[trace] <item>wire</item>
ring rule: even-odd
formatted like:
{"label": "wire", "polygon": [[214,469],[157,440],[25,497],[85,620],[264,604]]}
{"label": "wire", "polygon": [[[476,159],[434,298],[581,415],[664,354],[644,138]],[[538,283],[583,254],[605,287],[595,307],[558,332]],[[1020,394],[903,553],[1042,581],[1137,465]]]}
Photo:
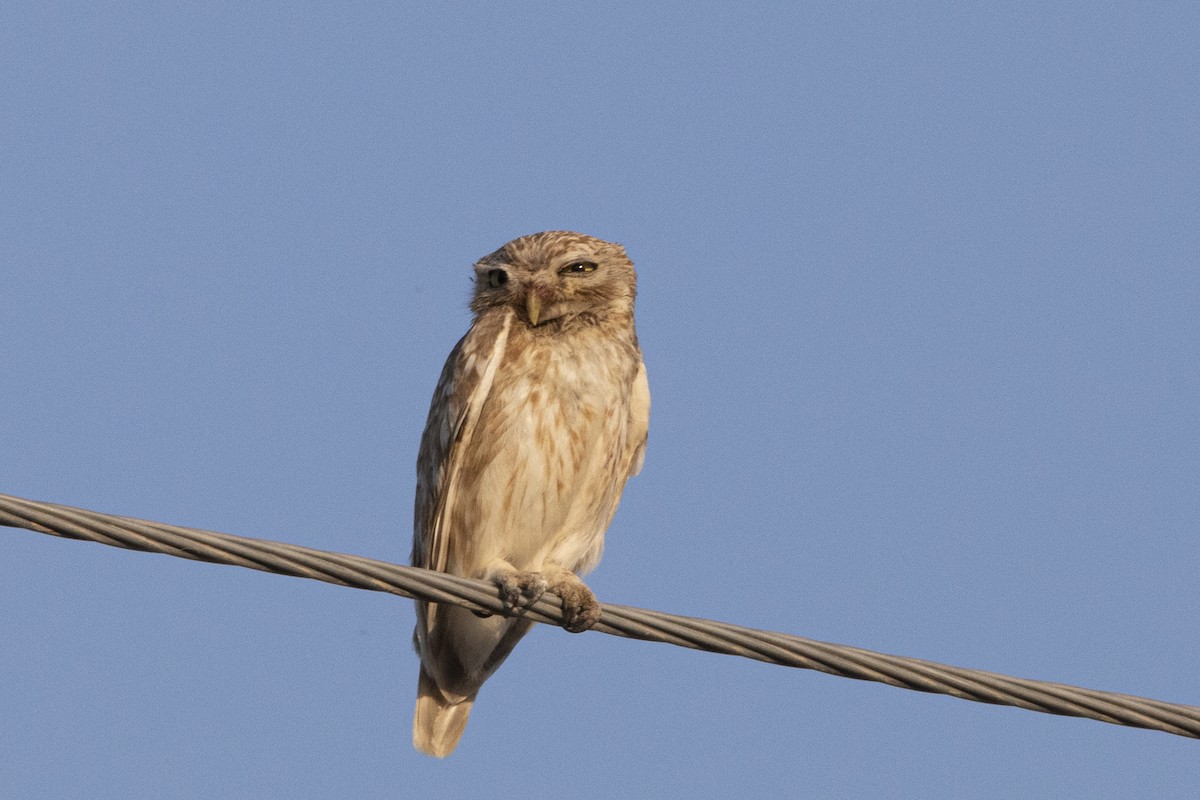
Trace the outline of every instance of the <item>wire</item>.
{"label": "wire", "polygon": [[[629,638],[666,643],[910,689],[1053,714],[1080,717],[1200,739],[1200,707],[1179,704],[951,666],[714,621],[613,604],[604,604],[602,618],[591,630]],[[506,613],[495,587],[490,583],[356,556],[119,516],[0,494],[0,524],[74,539],[305,578],[502,614]],[[558,600],[548,594],[522,613],[531,620],[561,626],[562,616]]]}

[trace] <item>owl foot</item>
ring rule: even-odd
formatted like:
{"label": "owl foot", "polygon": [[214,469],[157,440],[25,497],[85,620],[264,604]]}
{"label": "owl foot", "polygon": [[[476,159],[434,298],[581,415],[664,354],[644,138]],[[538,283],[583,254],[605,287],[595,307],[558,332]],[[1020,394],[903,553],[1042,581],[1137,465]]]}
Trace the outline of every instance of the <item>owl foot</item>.
{"label": "owl foot", "polygon": [[562,570],[549,585],[549,591],[560,597],[563,614],[563,628],[569,632],[576,633],[588,630],[598,622],[601,616],[601,607],[593,592],[573,573]]}
{"label": "owl foot", "polygon": [[494,576],[493,581],[500,591],[500,596],[508,615],[518,615],[538,601],[548,588],[548,583],[542,573],[513,571]]}

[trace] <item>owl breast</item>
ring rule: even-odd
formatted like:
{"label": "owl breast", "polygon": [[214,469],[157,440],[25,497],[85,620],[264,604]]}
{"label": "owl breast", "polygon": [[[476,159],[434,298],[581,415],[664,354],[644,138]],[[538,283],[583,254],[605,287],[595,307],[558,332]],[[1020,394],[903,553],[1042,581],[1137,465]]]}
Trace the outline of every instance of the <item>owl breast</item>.
{"label": "owl breast", "polygon": [[539,571],[549,561],[581,574],[599,562],[605,531],[614,513],[629,470],[627,461],[631,386],[637,369],[636,346],[578,332],[570,337],[537,337],[527,330],[513,332],[473,437],[476,444],[463,472],[473,479],[462,482],[452,520],[451,573],[478,576],[498,559],[520,570]]}

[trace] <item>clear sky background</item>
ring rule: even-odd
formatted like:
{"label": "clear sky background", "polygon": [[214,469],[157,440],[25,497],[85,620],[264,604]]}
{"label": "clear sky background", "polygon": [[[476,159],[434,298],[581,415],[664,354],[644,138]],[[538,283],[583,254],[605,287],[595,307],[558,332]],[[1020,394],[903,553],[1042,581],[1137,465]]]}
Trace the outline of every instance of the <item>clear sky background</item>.
{"label": "clear sky background", "polygon": [[[1200,6],[1194,3],[802,4],[14,3],[0,15],[0,492],[397,561],[408,559],[416,447],[440,365],[469,322],[470,263],[513,237],[543,229],[576,229],[625,244],[641,272],[638,322],[654,399],[646,471],[630,483],[591,585],[603,600],[713,618],[966,666],[1200,704],[1200,545]],[[410,602],[394,597],[0,529],[0,797],[731,797],[1194,797],[1200,744],[1180,737],[973,703],[613,637],[535,629],[483,691],[458,752],[438,763],[409,746],[416,673]]]}

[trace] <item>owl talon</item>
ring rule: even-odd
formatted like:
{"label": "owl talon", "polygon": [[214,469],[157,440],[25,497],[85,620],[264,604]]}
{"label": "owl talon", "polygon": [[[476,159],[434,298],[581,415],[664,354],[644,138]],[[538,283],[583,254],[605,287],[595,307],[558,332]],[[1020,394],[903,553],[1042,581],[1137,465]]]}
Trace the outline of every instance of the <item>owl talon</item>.
{"label": "owl talon", "polygon": [[510,572],[494,578],[494,582],[499,590],[501,600],[504,605],[506,613],[511,616],[520,614],[538,601],[547,589],[548,583],[541,574],[536,572]]}
{"label": "owl talon", "polygon": [[598,622],[601,616],[601,610],[598,602],[591,605],[567,608],[564,604],[564,619],[563,628],[572,633],[579,633],[590,629]]}
{"label": "owl talon", "polygon": [[560,597],[563,616],[562,627],[569,632],[576,633],[588,630],[598,622],[602,613],[600,604],[591,590],[573,574],[567,573],[567,577],[553,584],[550,589]]}

